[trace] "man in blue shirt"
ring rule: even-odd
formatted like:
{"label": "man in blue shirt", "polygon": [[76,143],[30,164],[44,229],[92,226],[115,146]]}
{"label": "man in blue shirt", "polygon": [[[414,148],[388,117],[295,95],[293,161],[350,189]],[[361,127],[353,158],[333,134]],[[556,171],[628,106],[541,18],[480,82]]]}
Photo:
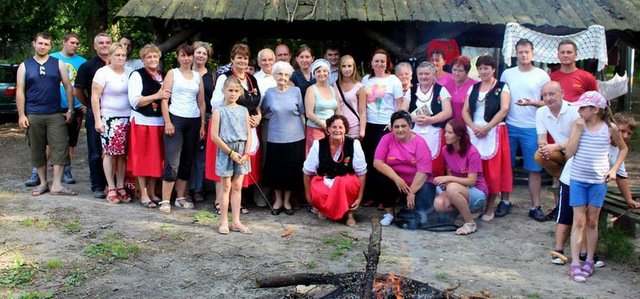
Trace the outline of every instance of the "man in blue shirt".
{"label": "man in blue shirt", "polygon": [[[37,170],[40,182],[32,192],[32,196],[38,196],[49,191],[53,195],[77,195],[77,193],[63,186],[61,180],[64,166],[69,164],[67,132],[65,123],[71,122],[75,110],[71,109],[64,110],[61,105],[61,96],[59,88],[61,81],[64,87],[68,107],[73,105],[72,89],[64,62],[48,55],[51,48],[51,36],[47,33],[38,33],[32,43],[35,50],[35,55],[21,63],[17,71],[16,102],[19,119],[19,126],[27,131],[27,137],[31,154],[31,163]],[[49,159],[53,167],[53,182],[50,190],[47,180],[47,166],[46,147],[48,143],[51,154]]]}
{"label": "man in blue shirt", "polygon": [[[60,60],[65,64],[69,77],[72,86],[74,84],[76,75],[79,68],[86,60],[86,59],[76,54],[79,43],[79,36],[73,32],[68,32],[63,37],[63,47],[61,51],[56,53],[50,55]],[[70,164],[66,166],[63,174],[62,181],[67,184],[75,184],[75,180],[72,176],[71,171],[71,162],[73,161],[74,149],[77,144],[82,122],[86,108],[74,96],[74,116],[69,124],[67,123],[69,148],[69,160]],[[35,186],[40,184],[36,170],[34,167],[31,177],[25,183],[26,186]],[[60,90],[62,98],[61,105],[65,110],[69,109],[66,99],[64,86],[61,83]]]}

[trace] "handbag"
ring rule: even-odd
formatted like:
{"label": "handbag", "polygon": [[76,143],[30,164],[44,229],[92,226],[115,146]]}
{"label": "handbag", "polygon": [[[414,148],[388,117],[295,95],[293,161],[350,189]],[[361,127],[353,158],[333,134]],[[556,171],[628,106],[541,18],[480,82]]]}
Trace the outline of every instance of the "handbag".
{"label": "handbag", "polygon": [[336,85],[341,96],[343,100],[343,102],[351,112],[355,115],[358,120],[360,120],[360,118],[358,114],[355,110],[346,100],[342,90],[340,86],[339,81],[336,81]]}

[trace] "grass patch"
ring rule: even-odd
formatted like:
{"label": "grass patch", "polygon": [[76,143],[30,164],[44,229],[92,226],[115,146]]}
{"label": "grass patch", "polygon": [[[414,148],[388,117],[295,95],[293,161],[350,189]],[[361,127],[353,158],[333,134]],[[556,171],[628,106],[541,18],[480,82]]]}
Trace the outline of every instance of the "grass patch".
{"label": "grass patch", "polygon": [[171,238],[173,241],[182,242],[186,241],[188,238],[188,234],[183,232],[177,232],[171,234]]}
{"label": "grass patch", "polygon": [[214,214],[208,211],[199,211],[194,217],[194,222],[203,223],[210,223],[217,218],[217,215]]}
{"label": "grass patch", "polygon": [[20,222],[21,225],[27,227],[31,227],[35,226],[39,229],[43,229],[48,227],[51,223],[48,221],[41,220],[37,217],[32,217],[34,218],[27,218],[21,221]]}
{"label": "grass patch", "polygon": [[77,218],[74,219],[64,224],[64,226],[66,230],[66,232],[70,234],[79,232],[82,228],[82,227]]}
{"label": "grass patch", "polygon": [[108,241],[96,244],[91,245],[83,251],[88,257],[95,258],[111,263],[118,259],[127,259],[138,252],[139,248],[134,245],[128,245],[123,243],[116,234],[111,233],[107,235]]}
{"label": "grass patch", "polygon": [[[45,299],[54,298],[54,293],[50,292],[43,293],[37,290],[35,291],[31,291],[27,293],[23,293],[19,294],[17,298],[20,299]],[[15,298],[13,297],[8,297],[11,298]]]}
{"label": "grass patch", "polygon": [[73,268],[68,275],[64,277],[64,285],[66,290],[69,291],[74,287],[78,287],[82,285],[85,278],[87,278],[87,274],[79,269],[77,268]]}
{"label": "grass patch", "polygon": [[45,263],[46,268],[52,270],[58,269],[62,267],[63,264],[61,260],[57,258],[52,259],[48,260]]}
{"label": "grass patch", "polygon": [[332,250],[329,255],[332,260],[336,260],[343,256],[344,255],[344,251],[339,249],[334,249],[336,250]]}
{"label": "grass patch", "polygon": [[167,224],[163,224],[158,228],[162,231],[166,232],[171,230],[172,228],[173,230],[173,226]]}
{"label": "grass patch", "polygon": [[634,246],[631,240],[620,230],[614,227],[601,227],[599,229],[599,234],[598,251],[603,253],[609,259],[615,260],[624,263],[630,261],[633,256],[634,250]]}
{"label": "grass patch", "polygon": [[36,274],[38,269],[25,261],[20,253],[16,253],[14,256],[14,260],[11,268],[5,269],[0,272],[0,285],[5,287],[10,288],[20,287],[31,283]]}
{"label": "grass patch", "polygon": [[522,295],[527,298],[533,299],[540,298],[541,298],[541,295],[537,292],[529,292],[523,291]]}
{"label": "grass patch", "polygon": [[339,238],[332,237],[328,237],[323,240],[324,244],[330,245],[335,248],[328,254],[332,260],[336,260],[343,256],[346,252],[352,250],[352,246],[354,242],[352,239],[339,237]]}
{"label": "grass patch", "polygon": [[312,261],[308,262],[303,262],[303,266],[307,269],[316,269],[317,267],[317,265],[315,261]]}
{"label": "grass patch", "polygon": [[448,279],[448,274],[442,272],[438,272],[435,274],[435,278],[438,280],[439,280],[443,281]]}

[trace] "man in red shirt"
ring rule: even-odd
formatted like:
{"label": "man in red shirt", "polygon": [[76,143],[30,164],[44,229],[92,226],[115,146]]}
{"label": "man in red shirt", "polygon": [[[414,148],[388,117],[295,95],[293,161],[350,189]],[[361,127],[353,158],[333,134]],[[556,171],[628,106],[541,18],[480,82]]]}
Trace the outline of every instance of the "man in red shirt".
{"label": "man in red shirt", "polygon": [[577,46],[572,40],[562,40],[558,46],[558,58],[561,63],[561,69],[550,74],[551,80],[559,82],[564,92],[564,99],[569,102],[576,102],[580,96],[587,91],[598,91],[597,83],[592,74],[583,70],[577,68],[576,64],[577,52]]}

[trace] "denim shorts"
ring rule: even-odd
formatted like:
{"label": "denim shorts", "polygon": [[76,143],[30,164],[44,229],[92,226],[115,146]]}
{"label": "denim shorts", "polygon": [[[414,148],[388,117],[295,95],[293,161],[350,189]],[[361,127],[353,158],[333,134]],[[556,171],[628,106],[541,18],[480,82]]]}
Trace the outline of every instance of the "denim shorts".
{"label": "denim shorts", "polygon": [[593,184],[570,180],[570,204],[572,207],[579,206],[590,205],[598,207],[602,207],[607,190],[607,186],[606,182]]}
{"label": "denim shorts", "polygon": [[[470,196],[469,200],[469,204],[470,212],[474,212],[478,211],[484,207],[486,203],[486,197],[485,193],[481,190],[475,187],[470,187],[469,190]],[[436,194],[439,195],[444,192],[444,188],[440,187],[442,186],[437,186],[436,189]]]}
{"label": "denim shorts", "polygon": [[542,171],[542,167],[536,163],[534,158],[535,154],[538,149],[536,128],[521,128],[509,125],[507,127],[510,147],[511,161],[512,168],[515,164],[516,154],[519,147],[522,151],[523,164],[525,170],[534,172],[538,172]]}

